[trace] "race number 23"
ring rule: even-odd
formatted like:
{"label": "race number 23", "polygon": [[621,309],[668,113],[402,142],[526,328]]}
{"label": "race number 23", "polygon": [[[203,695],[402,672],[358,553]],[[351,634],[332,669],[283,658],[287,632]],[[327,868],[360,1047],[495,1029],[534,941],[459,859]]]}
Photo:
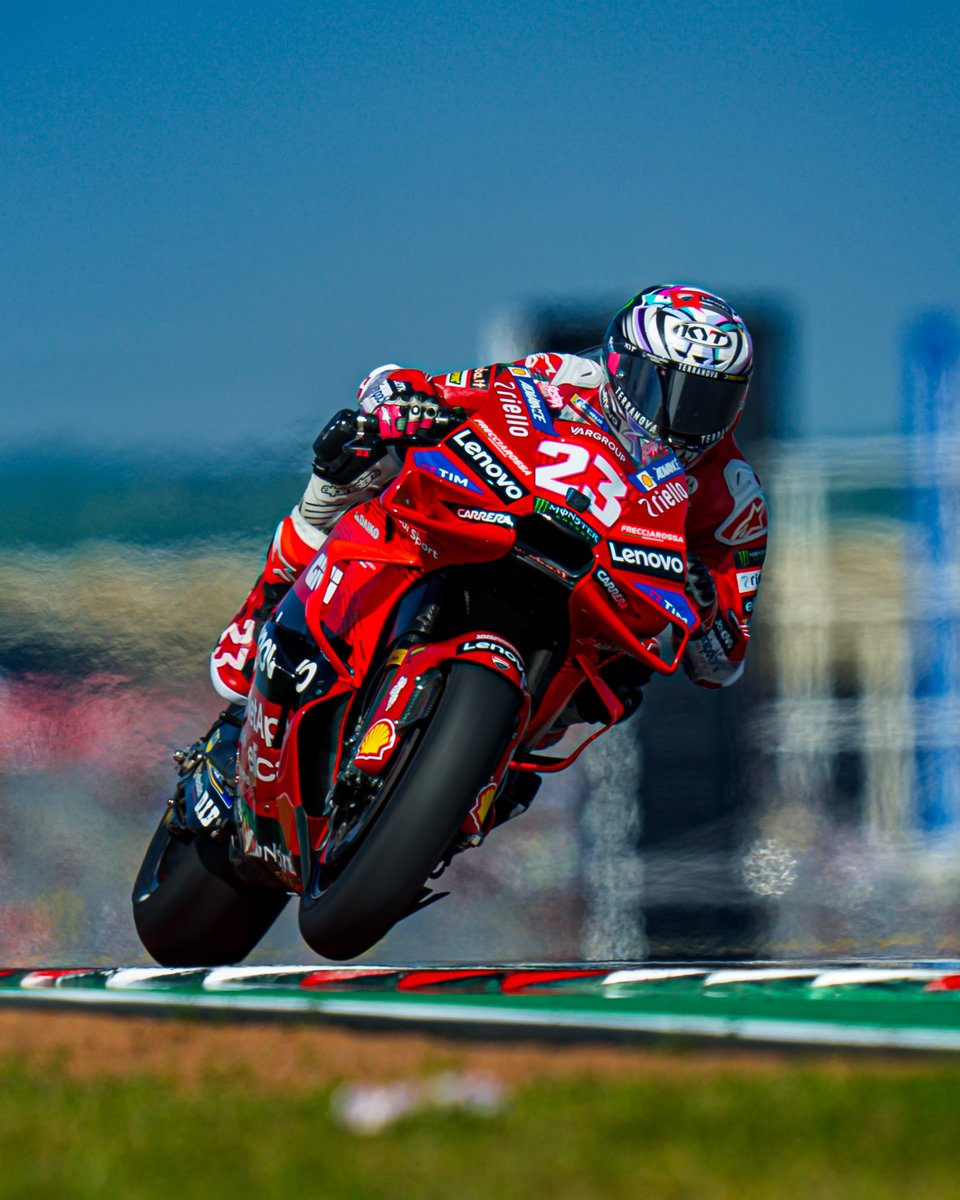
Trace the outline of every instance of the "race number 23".
{"label": "race number 23", "polygon": [[[555,493],[565,499],[570,488],[574,487],[590,499],[590,512],[606,526],[611,527],[620,516],[622,506],[619,500],[628,493],[628,484],[601,453],[592,454],[586,446],[545,440],[538,445],[540,453],[556,460],[536,467],[535,478],[537,488]],[[587,476],[591,482],[585,482]]]}

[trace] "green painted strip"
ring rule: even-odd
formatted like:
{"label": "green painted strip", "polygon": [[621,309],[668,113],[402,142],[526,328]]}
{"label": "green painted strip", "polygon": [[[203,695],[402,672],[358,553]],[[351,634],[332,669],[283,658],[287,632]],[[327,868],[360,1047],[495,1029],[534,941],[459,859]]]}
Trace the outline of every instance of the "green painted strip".
{"label": "green painted strip", "polygon": [[482,1029],[489,1032],[509,1029],[556,1037],[599,1032],[627,1036],[680,1036],[784,1044],[942,1051],[960,1051],[960,1028],[864,1023],[859,1021],[799,1020],[771,1016],[761,1019],[718,1011],[708,1014],[646,1011],[635,1006],[594,1006],[520,1003],[516,997],[498,1004],[483,1003],[484,996],[449,1002],[444,998],[415,998],[362,995],[336,997],[298,993],[252,995],[240,992],[229,995],[192,991],[97,991],[87,988],[57,988],[28,992],[0,991],[0,1003],[150,1010],[168,1013],[205,1011],[212,1014],[311,1015],[337,1019]]}

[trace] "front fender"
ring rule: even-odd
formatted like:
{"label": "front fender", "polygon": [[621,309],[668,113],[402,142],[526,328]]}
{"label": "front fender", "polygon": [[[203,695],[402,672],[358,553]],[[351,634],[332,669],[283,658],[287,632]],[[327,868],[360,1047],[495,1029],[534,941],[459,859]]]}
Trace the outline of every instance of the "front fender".
{"label": "front fender", "polygon": [[520,693],[522,701],[514,745],[518,743],[529,719],[531,703],[524,661],[516,647],[499,635],[480,629],[434,643],[396,649],[387,661],[388,668],[392,668],[358,738],[351,760],[353,766],[370,775],[381,775],[389,764],[405,730],[428,714],[442,684],[446,666],[452,662],[471,662],[507,679]]}

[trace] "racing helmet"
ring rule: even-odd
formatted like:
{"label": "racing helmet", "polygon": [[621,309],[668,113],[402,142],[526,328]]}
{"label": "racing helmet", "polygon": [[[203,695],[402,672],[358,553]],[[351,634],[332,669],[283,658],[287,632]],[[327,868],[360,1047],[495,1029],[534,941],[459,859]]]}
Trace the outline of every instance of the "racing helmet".
{"label": "racing helmet", "polygon": [[609,388],[604,390],[604,408],[620,432],[633,439],[656,438],[665,441],[684,458],[696,457],[720,439],[735,425],[744,403],[752,367],[752,341],[741,316],[722,298],[695,286],[656,285],[637,294],[614,315],[605,334],[601,358]]}

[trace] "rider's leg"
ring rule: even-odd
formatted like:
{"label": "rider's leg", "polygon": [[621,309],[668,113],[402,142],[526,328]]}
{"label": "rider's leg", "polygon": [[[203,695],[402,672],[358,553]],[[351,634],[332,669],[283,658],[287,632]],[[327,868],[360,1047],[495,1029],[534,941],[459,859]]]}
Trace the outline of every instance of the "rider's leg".
{"label": "rider's leg", "polygon": [[381,448],[372,455],[360,454],[346,446],[351,427],[339,413],[315,440],[313,471],[298,505],[277,527],[263,570],[229,626],[222,633],[211,655],[210,668],[213,686],[220,696],[235,703],[245,703],[252,679],[256,641],[260,629],[302,570],[310,563],[341,515],[356,504],[380,493],[399,468],[399,459]]}
{"label": "rider's leg", "polygon": [[213,686],[220,696],[235,703],[244,703],[248,695],[253,672],[256,638],[263,623],[270,615],[304,567],[311,561],[327,535],[308,523],[297,508],[277,525],[262,571],[229,626],[221,634],[211,654],[210,669]]}

